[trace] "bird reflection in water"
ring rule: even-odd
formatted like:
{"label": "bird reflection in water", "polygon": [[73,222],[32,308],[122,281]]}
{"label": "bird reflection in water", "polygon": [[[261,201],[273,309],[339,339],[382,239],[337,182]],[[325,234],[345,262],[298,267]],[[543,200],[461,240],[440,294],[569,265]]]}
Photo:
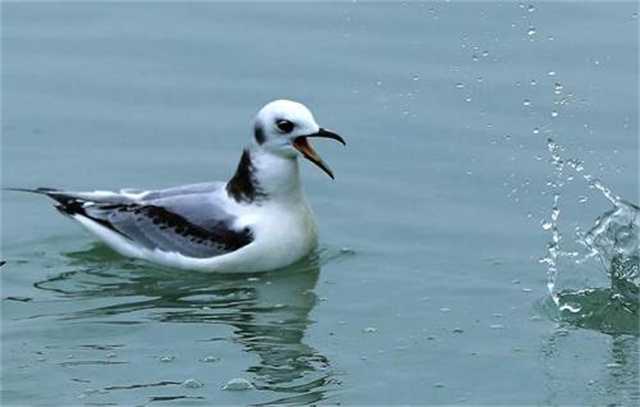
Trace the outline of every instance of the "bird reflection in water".
{"label": "bird reflection in water", "polygon": [[268,403],[306,403],[322,400],[328,386],[336,383],[329,370],[329,360],[315,349],[303,342],[306,329],[312,322],[308,317],[317,300],[314,290],[318,279],[323,253],[318,254],[284,270],[261,274],[221,275],[160,269],[123,259],[99,244],[89,250],[66,254],[72,270],[33,284],[39,289],[53,291],[67,298],[125,298],[133,301],[118,301],[111,305],[68,313],[62,318],[76,320],[92,318],[108,319],[112,322],[133,323],[137,321],[122,321],[122,316],[145,310],[153,310],[153,313],[145,314],[143,323],[150,319],[161,322],[225,324],[232,327],[234,334],[232,340],[243,345],[244,349],[259,356],[258,363],[246,369],[253,375],[255,388],[283,394],[283,398]]}

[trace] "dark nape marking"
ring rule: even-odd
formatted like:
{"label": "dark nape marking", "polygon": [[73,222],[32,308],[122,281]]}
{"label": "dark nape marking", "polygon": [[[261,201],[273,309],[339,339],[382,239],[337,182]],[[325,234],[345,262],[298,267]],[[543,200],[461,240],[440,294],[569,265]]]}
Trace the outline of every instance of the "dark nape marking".
{"label": "dark nape marking", "polygon": [[264,143],[266,139],[263,128],[258,124],[257,123],[254,129],[254,135],[255,139],[258,144],[262,144]]}
{"label": "dark nape marking", "polygon": [[251,160],[249,151],[245,149],[242,155],[235,174],[227,184],[226,188],[229,195],[238,202],[250,203],[265,197],[267,195],[262,191],[254,174],[255,169]]}

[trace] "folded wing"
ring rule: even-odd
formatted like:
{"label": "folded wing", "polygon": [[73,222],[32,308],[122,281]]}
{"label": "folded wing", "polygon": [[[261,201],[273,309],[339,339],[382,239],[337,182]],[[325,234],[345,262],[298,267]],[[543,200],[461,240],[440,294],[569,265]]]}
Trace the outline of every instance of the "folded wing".
{"label": "folded wing", "polygon": [[250,228],[234,228],[236,218],[224,210],[221,203],[213,198],[215,191],[223,185],[214,182],[213,184],[201,184],[156,191],[146,191],[124,190],[119,193],[111,192],[70,192],[48,189],[30,190],[48,196],[57,202],[56,208],[63,213],[72,217],[83,216],[121,235],[137,245],[148,249],[169,252],[177,252],[188,257],[205,258],[232,252],[252,242],[253,234]]}

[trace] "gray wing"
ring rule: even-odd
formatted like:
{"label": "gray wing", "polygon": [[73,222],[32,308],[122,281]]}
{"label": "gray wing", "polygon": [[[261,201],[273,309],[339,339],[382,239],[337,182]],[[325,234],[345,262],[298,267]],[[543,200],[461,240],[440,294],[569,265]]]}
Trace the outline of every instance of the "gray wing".
{"label": "gray wing", "polygon": [[183,196],[187,195],[212,193],[224,187],[225,183],[219,182],[210,182],[208,183],[201,183],[179,186],[165,189],[148,191],[133,189],[125,189],[121,191],[121,194],[126,195],[141,195],[143,200],[152,200]]}
{"label": "gray wing", "polygon": [[124,190],[120,193],[69,193],[62,191],[41,189],[32,191],[45,194],[58,202],[57,209],[66,214],[84,216],[116,232],[135,243],[146,248],[172,252],[178,252],[186,256],[201,258],[211,257],[237,250],[253,241],[253,232],[248,228],[236,229],[233,225],[236,218],[224,210],[222,202],[214,200],[212,193],[225,184],[219,183],[197,184],[157,191]]}

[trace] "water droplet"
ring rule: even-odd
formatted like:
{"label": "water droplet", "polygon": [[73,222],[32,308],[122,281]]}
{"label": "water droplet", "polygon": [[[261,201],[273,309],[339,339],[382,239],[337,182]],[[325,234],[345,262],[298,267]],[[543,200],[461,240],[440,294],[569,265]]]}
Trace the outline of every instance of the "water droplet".
{"label": "water droplet", "polygon": [[557,82],[555,82],[554,87],[554,94],[559,95],[563,89],[563,85],[561,83]]}
{"label": "water droplet", "polygon": [[186,379],[181,385],[182,387],[191,389],[195,389],[200,388],[204,386],[204,384],[195,379],[191,378],[190,379]]}
{"label": "water droplet", "polygon": [[579,196],[578,198],[578,202],[581,203],[586,203],[588,201],[588,197],[586,196]]}
{"label": "water droplet", "polygon": [[443,312],[450,312],[451,310],[451,309],[447,307],[444,307],[440,308],[440,311]]}
{"label": "water droplet", "polygon": [[534,291],[530,288],[522,288],[522,292],[528,293]]}
{"label": "water droplet", "polygon": [[459,89],[460,89],[464,88],[464,84],[461,82],[459,82],[455,84],[455,87]]}
{"label": "water droplet", "polygon": [[420,76],[418,74],[414,74],[412,77],[413,82],[414,81],[418,81],[420,80]]}
{"label": "water droplet", "polygon": [[527,34],[529,37],[533,37],[536,33],[536,29],[534,27],[530,27],[527,32]]}
{"label": "water droplet", "polygon": [[175,360],[175,356],[169,355],[165,355],[167,356],[163,356],[159,357],[159,361],[165,363],[169,363],[174,361]]}
{"label": "water droplet", "polygon": [[534,128],[532,132],[534,133],[532,134],[537,134],[535,135],[539,134],[539,130],[538,128]]}
{"label": "water droplet", "polygon": [[548,76],[555,76],[556,74],[556,72],[554,71],[550,71],[546,74],[548,74]]}
{"label": "water droplet", "polygon": [[455,333],[459,334],[464,333],[464,330],[461,328],[454,328],[452,332]]}
{"label": "water droplet", "polygon": [[118,355],[114,352],[110,352],[105,355],[106,358],[114,358]]}
{"label": "water droplet", "polygon": [[523,104],[525,106],[529,106],[531,105],[531,101],[528,99],[524,99]]}
{"label": "water droplet", "polygon": [[472,55],[472,59],[475,63],[476,62],[479,60],[479,57],[475,54]]}
{"label": "water droplet", "polygon": [[366,333],[373,333],[377,332],[377,329],[374,327],[367,327],[363,329],[363,332]]}
{"label": "water droplet", "polygon": [[491,330],[492,329],[502,329],[505,327],[501,324],[493,324],[489,326]]}
{"label": "water droplet", "polygon": [[199,360],[204,363],[212,363],[219,362],[220,360],[220,358],[212,355],[208,355]]}
{"label": "water droplet", "polygon": [[465,102],[470,103],[472,100],[472,98],[470,97],[466,97],[465,100]]}
{"label": "water droplet", "polygon": [[536,86],[537,85],[537,81],[534,79],[533,78],[530,82],[531,87],[532,86]]}
{"label": "water droplet", "polygon": [[476,80],[478,83],[482,83],[484,80],[485,79],[481,76],[478,76],[476,79]]}
{"label": "water droplet", "polygon": [[380,87],[381,85],[382,87],[383,82],[379,80],[377,81],[376,82],[376,86]]}
{"label": "water droplet", "polygon": [[482,52],[482,56],[485,57],[487,57],[489,54],[490,53],[486,50]]}
{"label": "water droplet", "polygon": [[551,117],[555,118],[556,117],[558,116],[558,112],[556,111],[552,111],[551,113]]}
{"label": "water droplet", "polygon": [[254,388],[253,384],[247,380],[243,378],[233,378],[227,382],[227,384],[223,386],[222,390],[229,391],[243,391],[250,390]]}
{"label": "water droplet", "polygon": [[435,382],[434,387],[439,388],[443,388],[446,386],[442,383],[436,383]]}
{"label": "water droplet", "polygon": [[532,5],[528,5],[527,10],[529,12],[533,12],[535,11],[535,7]]}

